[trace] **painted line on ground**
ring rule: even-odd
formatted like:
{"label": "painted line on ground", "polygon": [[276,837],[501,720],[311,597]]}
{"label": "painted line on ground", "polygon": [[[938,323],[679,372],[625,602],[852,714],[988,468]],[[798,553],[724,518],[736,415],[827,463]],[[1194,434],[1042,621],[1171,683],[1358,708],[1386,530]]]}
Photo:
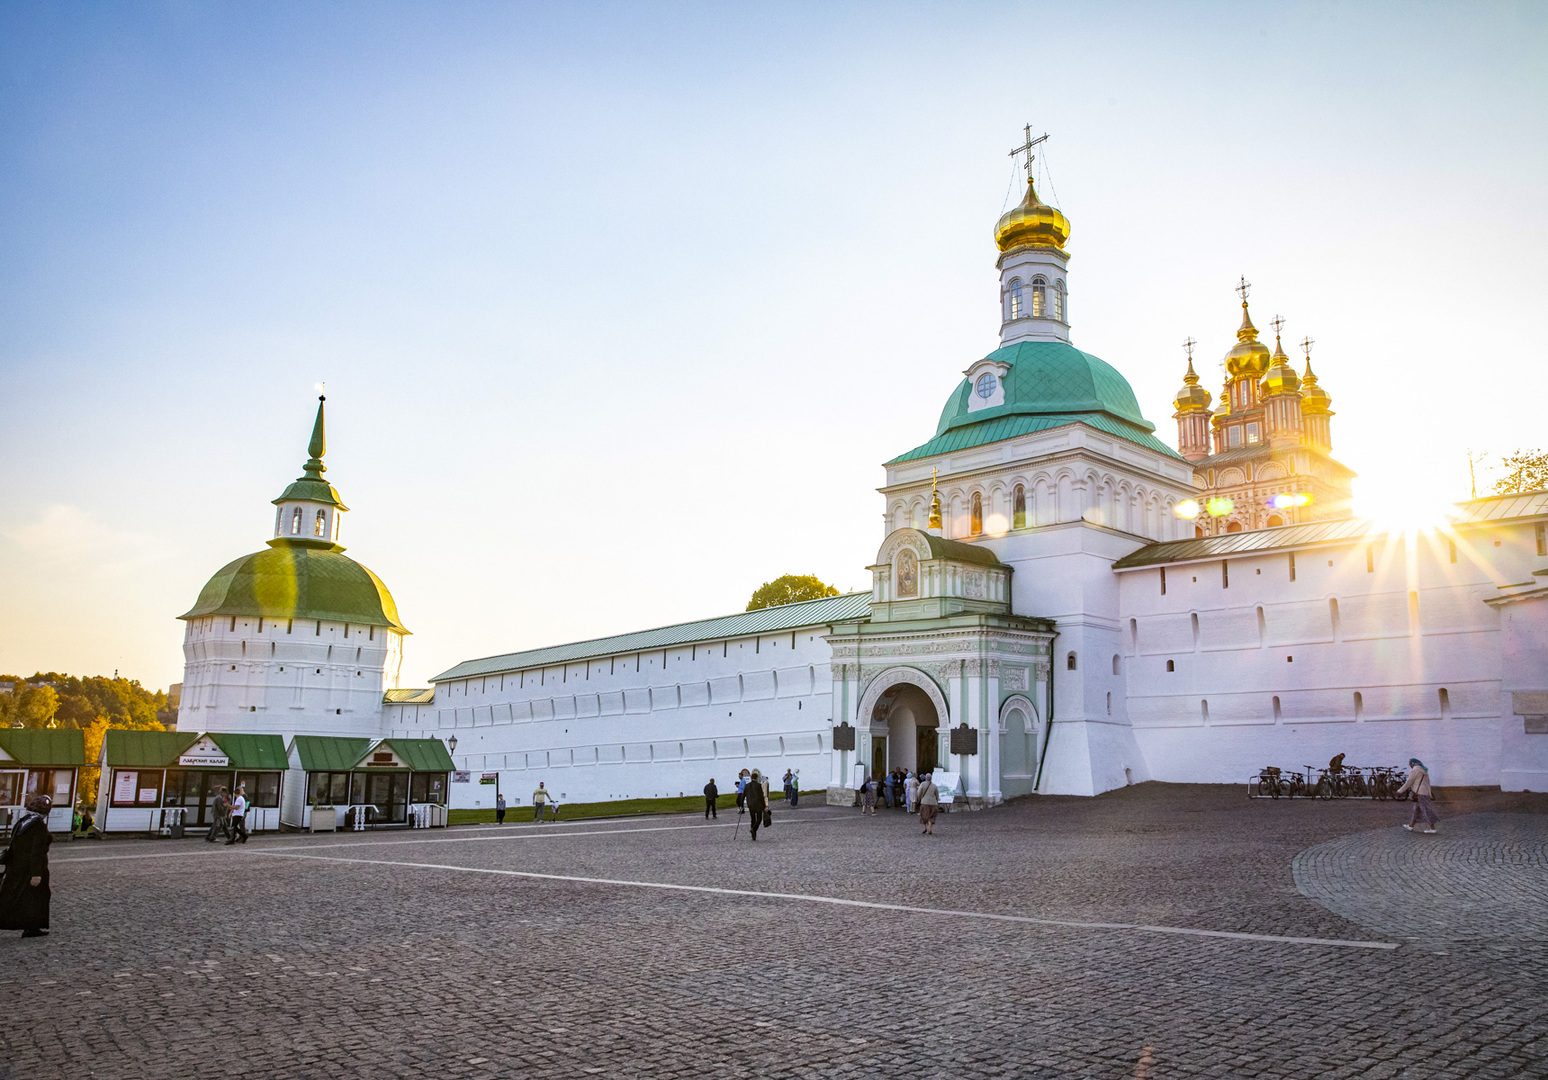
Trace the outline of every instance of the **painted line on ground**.
{"label": "painted line on ground", "polygon": [[[393,846],[549,839],[674,831],[734,828],[740,824],[729,822],[725,824],[656,826],[607,829],[538,830],[531,826],[516,831],[464,836],[447,835],[388,840],[357,840],[265,847],[254,853],[269,854]],[[185,850],[180,851],[133,853],[57,858],[51,860],[51,866],[109,861],[209,857],[217,854],[212,850]],[[782,818],[781,825],[811,824],[841,820],[836,816],[803,821]],[[227,846],[223,844],[206,844],[210,848]]]}
{"label": "painted line on ground", "polygon": [[1390,951],[1399,947],[1398,943],[1274,935],[1128,923],[1101,923],[866,901],[827,896],[607,878],[391,860],[381,860],[268,850],[251,853],[255,855],[341,863],[444,871],[627,888],[650,889],[801,902],[913,914],[938,915],[1001,922],[1085,930],[1124,930],[1174,935],[1274,943]]}

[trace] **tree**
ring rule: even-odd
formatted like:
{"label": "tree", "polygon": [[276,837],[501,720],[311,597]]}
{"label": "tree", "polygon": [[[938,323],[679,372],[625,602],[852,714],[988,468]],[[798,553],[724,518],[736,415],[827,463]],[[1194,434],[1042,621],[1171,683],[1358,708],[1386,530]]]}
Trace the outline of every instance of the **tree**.
{"label": "tree", "polygon": [[45,685],[28,688],[18,692],[16,716],[24,727],[33,728],[45,728],[54,720],[59,704],[59,698],[53,687]]}
{"label": "tree", "polygon": [[1540,449],[1519,449],[1501,458],[1501,463],[1509,472],[1494,483],[1495,494],[1513,494],[1548,488],[1548,455]]}
{"label": "tree", "polygon": [[752,595],[745,609],[749,611],[838,595],[838,589],[824,583],[814,575],[795,575],[787,574],[761,585]]}

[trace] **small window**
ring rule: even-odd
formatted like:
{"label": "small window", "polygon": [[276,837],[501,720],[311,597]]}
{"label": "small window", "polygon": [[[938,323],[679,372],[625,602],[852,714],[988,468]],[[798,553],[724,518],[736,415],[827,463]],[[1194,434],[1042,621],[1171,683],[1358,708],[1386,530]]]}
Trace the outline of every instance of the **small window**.
{"label": "small window", "polygon": [[314,536],[323,537],[326,535],[326,513],[322,510],[317,511],[314,526]]}
{"label": "small window", "polygon": [[1236,424],[1227,429],[1227,442],[1230,447],[1238,447],[1242,445],[1242,428]]}
{"label": "small window", "polygon": [[1010,319],[1020,319],[1023,315],[1023,284],[1018,277],[1010,281],[1008,289]]}
{"label": "small window", "polygon": [[1536,548],[1538,556],[1548,556],[1548,524],[1539,523],[1535,527]]}
{"label": "small window", "polygon": [[1447,688],[1441,687],[1438,692],[1440,714],[1442,720],[1449,720],[1451,711],[1450,706],[1449,694]]}
{"label": "small window", "polygon": [[1036,318],[1045,317],[1047,312],[1046,280],[1039,275],[1032,280],[1032,316]]}
{"label": "small window", "polygon": [[1246,442],[1250,444],[1258,442],[1260,438],[1259,429],[1259,424],[1255,422],[1246,423]]}
{"label": "small window", "polygon": [[1166,672],[1175,672],[1175,661],[1170,659],[1166,661]]}
{"label": "small window", "polygon": [[971,500],[970,521],[970,535],[977,535],[982,532],[983,524],[982,499],[980,494],[974,493]]}
{"label": "small window", "polygon": [[1076,652],[1072,651],[1067,654],[1067,670],[1073,671],[1077,669],[1077,656]]}
{"label": "small window", "polygon": [[1061,321],[1067,321],[1066,314],[1066,301],[1065,284],[1062,278],[1055,282],[1053,301],[1054,305],[1053,314],[1054,318]]}
{"label": "small window", "polygon": [[1013,503],[1013,528],[1026,528],[1026,505],[1025,488],[1019,484],[1014,488]]}
{"label": "small window", "polygon": [[1119,654],[1114,654],[1112,658],[1112,671],[1113,675],[1120,675],[1121,662]]}
{"label": "small window", "polygon": [[1296,579],[1296,569],[1295,556],[1292,551],[1288,556],[1289,576],[1289,580],[1293,583]]}
{"label": "small window", "polygon": [[1355,719],[1358,721],[1363,719],[1363,695],[1359,692],[1354,692],[1353,699]]}
{"label": "small window", "polygon": [[1283,525],[1283,519],[1278,515],[1270,515],[1265,524],[1269,528],[1279,527]]}
{"label": "small window", "polygon": [[302,514],[302,508],[298,507],[293,510],[290,533],[293,535],[299,535],[301,530]]}
{"label": "small window", "polygon": [[1167,590],[1166,571],[1165,567],[1160,567],[1160,592],[1162,596],[1166,595]]}
{"label": "small window", "polygon": [[976,393],[982,398],[988,399],[995,393],[997,382],[995,374],[991,372],[985,372],[978,377],[975,386]]}

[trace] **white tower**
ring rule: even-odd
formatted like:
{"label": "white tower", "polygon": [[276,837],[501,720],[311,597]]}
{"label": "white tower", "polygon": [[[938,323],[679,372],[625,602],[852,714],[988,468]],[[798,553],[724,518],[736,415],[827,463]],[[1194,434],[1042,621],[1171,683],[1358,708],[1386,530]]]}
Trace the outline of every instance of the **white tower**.
{"label": "white tower", "polygon": [[367,568],[344,556],[337,541],[340,517],[347,509],[325,478],[324,408],[321,397],[303,474],[276,500],[275,534],[266,549],[232,561],[210,578],[192,609],[180,617],[185,623],[185,676],[178,723],[181,730],[198,731],[375,736],[380,731],[383,690],[397,679],[404,629],[386,586]]}

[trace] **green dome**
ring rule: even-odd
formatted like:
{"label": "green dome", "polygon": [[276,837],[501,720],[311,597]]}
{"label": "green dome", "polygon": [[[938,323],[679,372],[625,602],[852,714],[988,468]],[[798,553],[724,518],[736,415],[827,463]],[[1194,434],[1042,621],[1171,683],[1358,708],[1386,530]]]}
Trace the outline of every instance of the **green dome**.
{"label": "green dome", "polygon": [[188,619],[214,615],[241,615],[275,619],[311,619],[388,627],[407,634],[388,589],[372,571],[330,548],[304,544],[283,543],[237,559],[219,570],[203,588],[194,607],[179,618]]}
{"label": "green dome", "polygon": [[1061,341],[1022,341],[997,349],[985,358],[1010,365],[1004,377],[1004,404],[969,412],[972,385],[964,378],[945,405],[933,440],[892,460],[900,461],[958,450],[1074,423],[1082,423],[1175,458],[1177,453],[1154,436],[1155,426],[1145,419],[1127,379],[1105,361]]}

